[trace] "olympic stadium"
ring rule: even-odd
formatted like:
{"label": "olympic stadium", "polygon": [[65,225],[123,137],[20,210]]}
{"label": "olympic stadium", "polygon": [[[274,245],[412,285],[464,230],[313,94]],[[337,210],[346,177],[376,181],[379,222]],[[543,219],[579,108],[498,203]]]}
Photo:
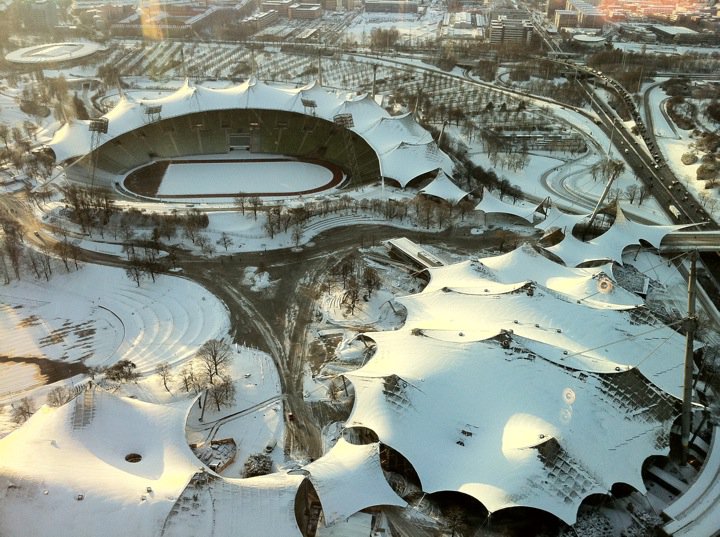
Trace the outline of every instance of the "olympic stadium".
{"label": "olympic stadium", "polygon": [[347,187],[385,181],[405,188],[439,169],[452,173],[452,161],[410,114],[391,116],[367,94],[359,95],[328,90],[316,84],[294,87],[250,80],[225,90],[185,84],[169,96],[148,100],[123,96],[111,110],[99,119],[70,122],[58,131],[49,144],[58,162],[65,165],[69,181],[108,187],[116,186],[127,194],[166,201],[180,201],[189,198],[227,198],[239,195],[285,196],[335,191]]}

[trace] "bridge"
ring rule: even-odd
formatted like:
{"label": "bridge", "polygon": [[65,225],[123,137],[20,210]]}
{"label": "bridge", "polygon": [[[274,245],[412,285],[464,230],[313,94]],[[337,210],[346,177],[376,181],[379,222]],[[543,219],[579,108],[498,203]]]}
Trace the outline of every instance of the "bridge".
{"label": "bridge", "polygon": [[673,537],[687,537],[700,536],[717,537],[720,533],[718,526],[720,515],[720,440],[718,431],[719,427],[715,426],[712,436],[711,446],[701,470],[690,487],[661,513],[667,522],[662,528],[663,535]]}
{"label": "bridge", "polygon": [[695,251],[700,252],[713,252],[720,253],[720,231],[713,230],[711,231],[676,231],[669,234],[664,237],[659,248],[661,253],[678,253]]}

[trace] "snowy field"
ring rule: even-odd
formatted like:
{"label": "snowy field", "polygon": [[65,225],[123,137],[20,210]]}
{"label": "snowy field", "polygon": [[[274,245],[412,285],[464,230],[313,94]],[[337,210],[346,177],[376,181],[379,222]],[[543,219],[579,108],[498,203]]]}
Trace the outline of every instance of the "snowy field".
{"label": "snowy field", "polygon": [[[132,360],[142,373],[150,372],[161,362],[175,363],[188,358],[208,339],[225,335],[229,327],[228,315],[223,303],[199,285],[185,279],[160,275],[155,283],[143,282],[140,288],[128,278],[123,270],[87,264],[80,271],[56,275],[49,282],[33,281],[15,281],[2,289],[3,314],[0,318],[0,333],[6,334],[0,345],[0,355],[51,360],[67,364],[81,361],[87,366],[104,367],[123,359]],[[0,363],[0,401],[39,382],[27,367],[18,368],[17,364]]]}
{"label": "snowy field", "polygon": [[282,161],[278,162],[242,162],[234,163],[224,162],[212,163],[191,163],[169,164],[158,191],[159,196],[194,195],[214,195],[240,193],[254,194],[254,193],[277,194],[292,192],[302,192],[321,188],[329,183],[333,177],[332,172],[323,166],[311,163],[291,161]]}

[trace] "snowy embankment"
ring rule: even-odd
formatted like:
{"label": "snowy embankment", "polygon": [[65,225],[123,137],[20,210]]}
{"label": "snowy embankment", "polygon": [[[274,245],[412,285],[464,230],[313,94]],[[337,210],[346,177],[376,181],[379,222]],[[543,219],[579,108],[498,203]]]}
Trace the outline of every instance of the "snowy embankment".
{"label": "snowy embankment", "polygon": [[[229,319],[225,306],[213,295],[197,284],[181,278],[161,275],[154,284],[144,280],[139,288],[119,269],[87,264],[78,271],[55,275],[49,282],[35,281],[13,282],[3,289],[4,315],[0,316],[0,332],[6,335],[2,344],[2,354],[9,357],[37,358],[66,363],[82,362],[89,367],[105,367],[123,359],[133,361],[141,373],[150,373],[162,362],[175,363],[189,358],[208,339],[225,336],[229,328]],[[15,383],[2,383],[1,401],[12,393],[29,388],[33,383],[28,381],[27,370],[20,373],[14,365]],[[3,379],[9,366],[2,363]],[[45,383],[40,378],[36,385]]]}

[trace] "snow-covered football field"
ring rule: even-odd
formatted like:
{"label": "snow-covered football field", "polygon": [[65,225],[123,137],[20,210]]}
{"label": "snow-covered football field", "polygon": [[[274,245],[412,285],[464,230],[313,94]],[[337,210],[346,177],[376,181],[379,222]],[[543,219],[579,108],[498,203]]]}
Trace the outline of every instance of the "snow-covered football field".
{"label": "snow-covered football field", "polygon": [[249,161],[200,163],[188,162],[170,164],[165,173],[158,191],[158,196],[201,195],[233,195],[237,193],[254,194],[276,194],[304,192],[329,186],[333,178],[333,173],[330,169],[318,164],[288,160],[278,161]]}

